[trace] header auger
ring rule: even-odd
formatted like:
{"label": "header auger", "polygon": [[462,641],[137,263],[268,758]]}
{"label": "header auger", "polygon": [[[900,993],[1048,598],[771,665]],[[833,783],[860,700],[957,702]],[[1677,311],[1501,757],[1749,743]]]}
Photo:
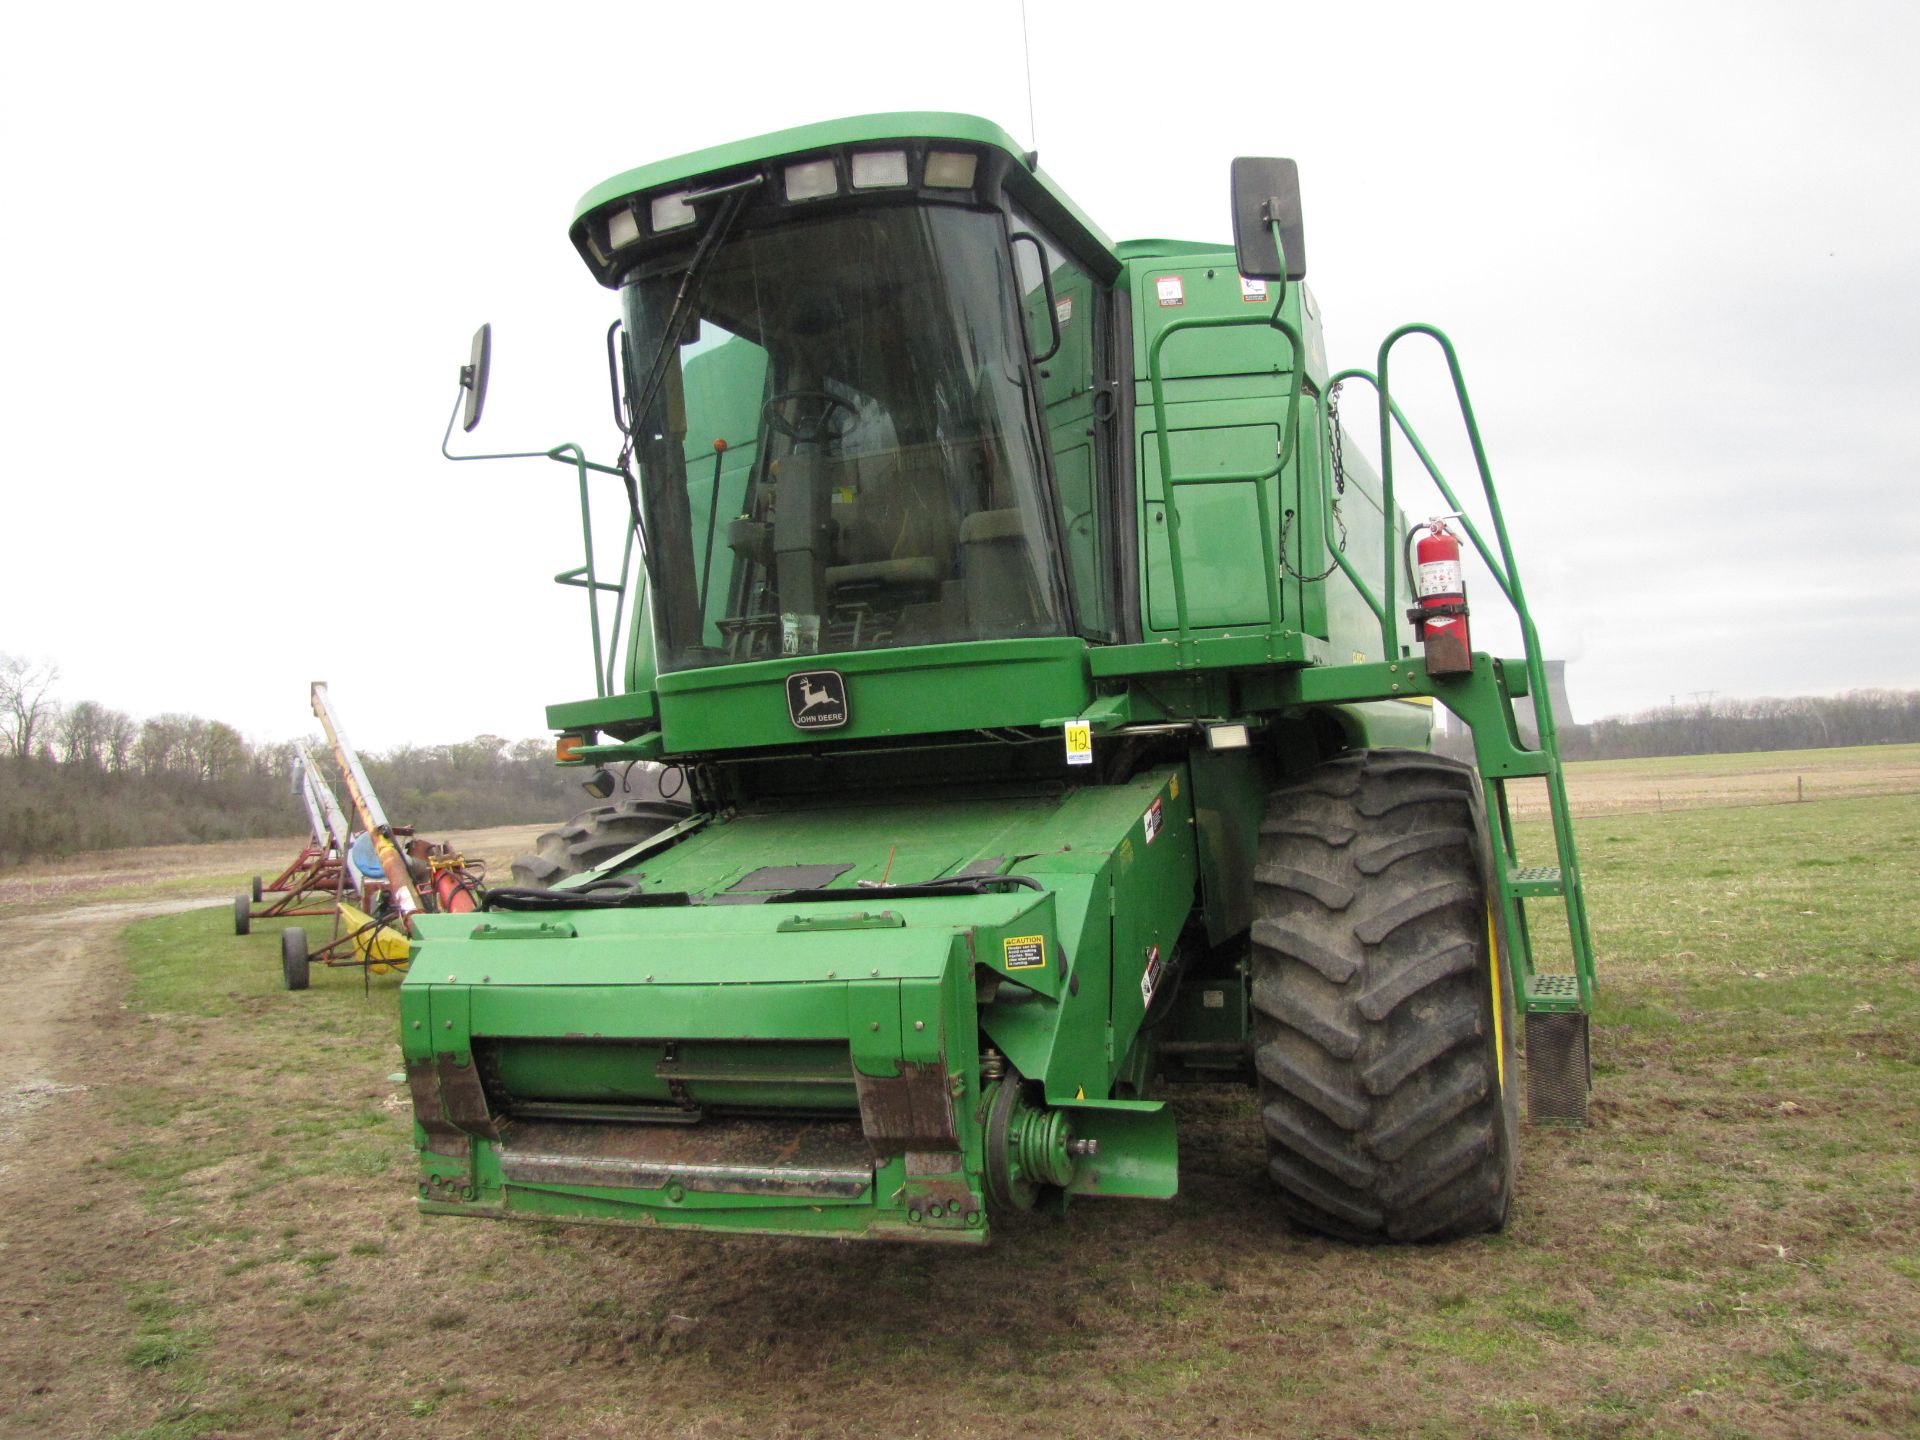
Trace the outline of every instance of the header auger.
{"label": "header auger", "polygon": [[[1174,1121],[1161,1082],[1240,1079],[1254,1085],[1277,1204],[1307,1227],[1359,1239],[1440,1240],[1502,1225],[1514,1190],[1523,1015],[1534,1120],[1583,1117],[1591,959],[1550,714],[1524,749],[1510,702],[1545,690],[1538,645],[1452,345],[1427,325],[1390,335],[1373,370],[1328,373],[1292,161],[1234,162],[1235,244],[1109,240],[997,126],[963,115],[894,113],[813,125],[643,167],[589,191],[571,226],[575,249],[622,309],[607,341],[622,453],[604,465],[573,444],[542,453],[577,473],[587,558],[557,578],[587,594],[596,693],[548,708],[562,762],[594,769],[593,794],[628,793],[549,836],[477,915],[416,915],[401,1014],[429,1212],[979,1244],[998,1213],[1087,1197],[1169,1198],[1178,1186]],[[1430,666],[1405,611],[1452,619],[1465,600],[1411,583],[1393,465],[1398,430],[1521,618],[1526,657]],[[1387,368],[1400,340],[1418,333],[1444,352],[1477,460],[1492,547],[1393,404]],[[1558,865],[1519,864],[1504,787],[1542,777],[1552,798]],[[1379,391],[1381,472],[1376,476],[1337,425],[1335,393],[1350,381]],[[1565,975],[1535,972],[1525,907],[1538,898],[1564,904],[1575,965]],[[1472,727],[1478,769],[1425,753],[1436,700]],[[618,576],[595,560],[590,499],[602,484],[624,519]],[[469,430],[478,418],[492,342],[483,330],[461,384]]]}

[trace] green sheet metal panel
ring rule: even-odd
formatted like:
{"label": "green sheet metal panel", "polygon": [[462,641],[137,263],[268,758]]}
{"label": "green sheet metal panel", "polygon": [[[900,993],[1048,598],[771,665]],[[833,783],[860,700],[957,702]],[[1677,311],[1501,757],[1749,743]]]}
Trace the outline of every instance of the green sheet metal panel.
{"label": "green sheet metal panel", "polygon": [[[759,746],[789,746],[818,742],[1045,723],[1048,719],[1078,713],[1092,699],[1083,641],[1076,637],[1046,637],[802,656],[680,671],[659,677],[657,684],[667,754]],[[797,729],[788,711],[787,677],[822,670],[838,671],[846,682],[849,716],[846,724],[829,732]]]}
{"label": "green sheet metal panel", "polygon": [[[1269,611],[1259,530],[1259,511],[1252,481],[1181,486],[1177,499],[1182,530],[1180,541],[1190,622],[1195,627],[1264,625]],[[1280,431],[1277,424],[1242,424],[1181,428],[1170,419],[1169,447],[1177,476],[1255,473],[1275,465]],[[1146,519],[1148,628],[1154,632],[1177,629],[1166,512],[1157,444],[1150,430],[1139,439],[1142,506]],[[1280,514],[1276,478],[1258,482],[1267,488],[1271,514]]]}

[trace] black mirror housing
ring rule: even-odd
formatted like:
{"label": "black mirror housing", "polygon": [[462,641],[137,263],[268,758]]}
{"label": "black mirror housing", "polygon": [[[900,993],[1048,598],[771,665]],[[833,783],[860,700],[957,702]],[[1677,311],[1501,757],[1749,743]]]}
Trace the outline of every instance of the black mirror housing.
{"label": "black mirror housing", "polygon": [[[1232,208],[1237,268],[1248,279],[1300,281],[1306,277],[1303,218],[1297,164],[1292,159],[1240,157],[1231,162]],[[1272,226],[1277,221],[1284,255],[1275,243]]]}
{"label": "black mirror housing", "polygon": [[491,328],[490,323],[485,323],[474,333],[469,363],[460,369],[460,383],[464,392],[462,427],[465,432],[473,431],[481,419],[486,393],[490,368]]}

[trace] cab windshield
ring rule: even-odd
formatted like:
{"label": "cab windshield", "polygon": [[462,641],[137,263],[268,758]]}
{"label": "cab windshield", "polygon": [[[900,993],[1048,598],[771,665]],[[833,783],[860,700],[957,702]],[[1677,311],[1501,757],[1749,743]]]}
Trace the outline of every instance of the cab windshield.
{"label": "cab windshield", "polygon": [[630,279],[622,288],[631,371],[644,376],[665,344],[671,357],[646,413],[634,419],[662,671],[749,660],[967,640],[1068,633],[1028,395],[1026,352],[1003,221],[996,213],[900,204],[735,235],[706,258],[678,337],[663,334],[686,276],[685,265]]}

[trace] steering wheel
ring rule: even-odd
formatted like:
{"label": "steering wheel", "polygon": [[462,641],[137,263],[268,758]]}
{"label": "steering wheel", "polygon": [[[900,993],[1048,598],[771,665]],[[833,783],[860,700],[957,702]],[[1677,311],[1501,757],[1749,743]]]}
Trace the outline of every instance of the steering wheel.
{"label": "steering wheel", "polygon": [[[793,389],[775,393],[763,404],[763,419],[772,430],[796,442],[818,444],[842,439],[860,424],[859,411],[854,404],[830,392],[814,389]],[[799,415],[790,421],[779,408],[790,401],[803,402]],[[837,413],[844,417],[836,426],[833,420]],[[807,407],[809,403],[819,408],[810,412]]]}

